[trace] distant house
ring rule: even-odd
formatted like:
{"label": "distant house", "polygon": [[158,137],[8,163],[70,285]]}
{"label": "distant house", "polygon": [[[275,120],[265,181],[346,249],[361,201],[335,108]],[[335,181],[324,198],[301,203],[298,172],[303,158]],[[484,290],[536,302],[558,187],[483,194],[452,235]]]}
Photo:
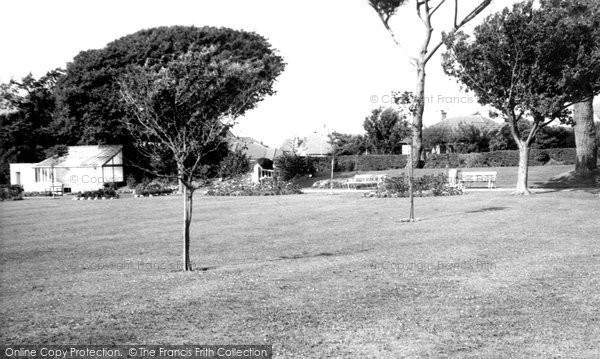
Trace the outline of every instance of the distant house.
{"label": "distant house", "polygon": [[65,192],[74,192],[100,189],[106,182],[124,182],[122,145],[98,145],[96,146],[69,146],[67,155],[56,158],[49,158],[37,163],[16,163],[10,164],[10,176],[11,184],[22,185],[25,191],[49,191],[53,185],[62,187]]}
{"label": "distant house", "polygon": [[261,158],[266,158],[272,160],[277,156],[278,156],[281,151],[277,149],[269,147],[254,139],[250,137],[236,137],[232,135],[229,137],[230,149],[233,151],[240,150],[253,162]]}
{"label": "distant house", "polygon": [[[441,132],[446,132],[449,134],[459,128],[461,124],[466,125],[472,125],[482,130],[489,131],[501,128],[502,125],[484,116],[477,112],[471,115],[451,117],[449,119],[446,112],[442,110],[441,113],[441,121],[429,127],[435,129]],[[431,153],[443,153],[454,152],[453,145],[445,142],[436,144],[431,150]]]}
{"label": "distant house", "polygon": [[300,156],[317,157],[324,157],[331,153],[332,148],[327,135],[321,134],[315,132],[312,136],[296,137],[286,140],[280,147],[281,151],[294,153]]}

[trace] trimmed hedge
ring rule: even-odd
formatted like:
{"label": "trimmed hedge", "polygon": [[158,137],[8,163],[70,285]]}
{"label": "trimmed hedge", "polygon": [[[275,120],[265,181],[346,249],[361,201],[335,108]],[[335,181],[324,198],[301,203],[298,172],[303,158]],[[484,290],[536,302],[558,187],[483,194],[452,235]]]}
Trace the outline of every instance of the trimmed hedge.
{"label": "trimmed hedge", "polygon": [[[518,166],[519,162],[519,150],[506,150],[504,151],[497,151],[478,153],[460,154],[456,153],[442,154],[432,154],[428,155],[424,168],[441,168],[480,167],[509,167]],[[560,148],[558,149],[531,149],[529,156],[529,166],[536,166],[543,165],[552,160],[557,164],[573,165],[576,161],[576,148]]]}
{"label": "trimmed hedge", "polygon": [[[517,167],[519,162],[519,150],[505,150],[479,153],[466,153],[428,154],[424,168],[504,167]],[[406,167],[408,155],[362,155],[360,156],[336,156],[335,161],[335,172],[370,171],[379,171]],[[544,165],[549,162],[556,164],[574,165],[576,161],[576,148],[559,148],[555,149],[530,149],[529,166],[535,166]],[[305,160],[318,172],[331,172],[331,157],[313,157]]]}
{"label": "trimmed hedge", "polygon": [[[341,172],[364,171],[378,171],[390,169],[404,168],[407,163],[407,156],[403,155],[362,155],[360,156],[347,155],[343,156],[335,156],[335,165],[334,172]],[[314,168],[319,172],[331,172],[331,156],[327,157],[312,157],[311,160]]]}

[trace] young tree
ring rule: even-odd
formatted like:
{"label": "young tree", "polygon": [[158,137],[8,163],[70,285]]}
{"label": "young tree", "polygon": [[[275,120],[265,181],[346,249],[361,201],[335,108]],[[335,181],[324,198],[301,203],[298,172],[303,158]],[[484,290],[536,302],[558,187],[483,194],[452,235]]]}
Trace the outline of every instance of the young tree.
{"label": "young tree", "polygon": [[401,151],[401,141],[410,136],[410,128],[404,117],[396,110],[392,108],[385,109],[379,108],[373,110],[370,117],[365,118],[363,126],[366,132],[366,140],[371,150],[378,154],[399,154]]}
{"label": "young tree", "polygon": [[[447,0],[416,0],[416,13],[424,25],[424,37],[418,55],[410,59],[417,72],[417,78],[416,87],[414,95],[414,105],[412,106],[413,120],[413,159],[417,168],[422,168],[425,162],[422,133],[423,127],[423,115],[425,107],[425,88],[426,66],[429,61],[443,43],[444,32],[436,43],[432,43],[434,28],[432,20],[433,16]],[[396,45],[401,47],[401,43],[390,25],[390,20],[397,12],[399,8],[407,2],[407,0],[369,0],[369,3],[378,15],[382,23],[391,36]],[[470,12],[463,18],[459,20],[458,0],[454,0],[453,25],[449,31],[448,36],[454,33],[459,29],[474,18],[490,4],[492,0],[483,0]]]}
{"label": "young tree", "polygon": [[[189,253],[193,193],[207,177],[211,157],[225,144],[224,137],[237,118],[254,107],[265,97],[274,93],[272,87],[275,80],[285,67],[282,58],[277,55],[265,39],[256,34],[226,29],[219,29],[233,40],[229,43],[213,43],[194,47],[187,52],[164,63],[130,66],[120,79],[121,95],[133,116],[126,117],[126,124],[141,153],[156,162],[167,159],[174,161],[177,169],[177,177],[184,186],[183,203],[183,270],[192,270]],[[154,170],[154,174],[166,176],[171,174]],[[250,53],[239,50],[253,47]]]}
{"label": "young tree", "polygon": [[[448,38],[449,51],[444,54],[444,69],[447,74],[455,77],[477,95],[480,103],[491,106],[502,113],[520,152],[520,158],[516,194],[530,194],[527,180],[529,151],[537,133],[555,119],[565,123],[570,121],[569,106],[586,98],[590,94],[574,90],[584,88],[583,83],[588,77],[577,76],[572,71],[573,52],[585,51],[594,47],[586,32],[562,22],[561,13],[544,10],[534,10],[531,2],[515,4],[511,12],[508,8],[487,18],[483,24],[475,28],[473,42],[467,35],[460,33]],[[576,70],[600,76],[600,67],[592,61],[588,64],[576,64]],[[529,133],[524,139],[518,124],[528,117],[534,121]]]}

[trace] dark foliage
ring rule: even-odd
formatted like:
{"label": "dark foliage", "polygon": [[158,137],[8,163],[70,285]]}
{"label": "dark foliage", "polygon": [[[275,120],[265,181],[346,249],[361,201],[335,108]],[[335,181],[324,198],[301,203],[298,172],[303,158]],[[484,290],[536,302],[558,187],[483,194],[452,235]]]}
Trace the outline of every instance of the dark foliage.
{"label": "dark foliage", "polygon": [[277,174],[280,179],[284,181],[289,181],[299,176],[312,175],[316,172],[313,159],[309,157],[298,156],[298,155],[291,153],[285,153],[275,160],[275,166],[277,170]]}
{"label": "dark foliage", "polygon": [[10,200],[22,200],[23,198],[23,190],[22,186],[18,185],[0,185],[0,199],[1,201]]}
{"label": "dark foliage", "polygon": [[[224,178],[232,178],[249,172],[251,168],[250,161],[243,151],[237,150],[238,151],[231,152],[224,158],[220,164],[219,173],[219,177]],[[271,170],[273,165],[271,160]]]}

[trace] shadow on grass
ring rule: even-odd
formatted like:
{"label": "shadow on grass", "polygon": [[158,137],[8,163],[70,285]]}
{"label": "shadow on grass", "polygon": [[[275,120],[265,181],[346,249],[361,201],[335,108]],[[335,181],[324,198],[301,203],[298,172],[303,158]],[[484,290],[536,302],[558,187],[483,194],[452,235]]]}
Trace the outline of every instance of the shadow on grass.
{"label": "shadow on grass", "polygon": [[596,170],[591,172],[583,174],[575,173],[574,171],[568,172],[558,176],[553,177],[544,182],[538,182],[533,185],[538,188],[553,190],[552,192],[570,189],[596,194],[600,193],[600,170]]}
{"label": "shadow on grass", "polygon": [[[272,259],[268,259],[264,261],[257,262],[239,263],[233,263],[225,265],[217,266],[195,267],[189,272],[203,272],[215,270],[225,268],[232,268],[249,265],[260,263],[280,261],[324,257],[347,256],[370,251],[372,249],[361,249],[363,250],[340,252],[331,253],[333,252],[307,253],[297,254],[286,256],[281,256],[277,258]],[[170,272],[184,272],[183,270],[179,269]]]}
{"label": "shadow on grass", "polygon": [[484,207],[486,208],[482,208],[474,210],[463,212],[466,213],[470,213],[468,214],[475,213],[480,213],[504,210],[510,207]]}
{"label": "shadow on grass", "polygon": [[371,249],[363,249],[365,250],[360,250],[352,252],[338,252],[334,253],[328,252],[312,253],[306,253],[288,256],[281,256],[273,261],[280,260],[292,260],[309,258],[326,257],[339,256],[343,256],[366,252]]}

